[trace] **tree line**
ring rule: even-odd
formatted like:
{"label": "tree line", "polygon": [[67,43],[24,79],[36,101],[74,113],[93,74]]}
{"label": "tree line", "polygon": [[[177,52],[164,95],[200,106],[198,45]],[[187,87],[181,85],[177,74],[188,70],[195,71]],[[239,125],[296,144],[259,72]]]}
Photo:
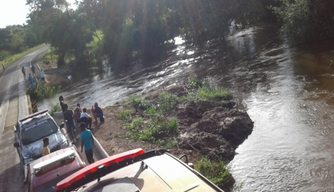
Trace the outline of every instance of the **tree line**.
{"label": "tree line", "polygon": [[[317,1],[311,0],[188,0],[84,0],[78,1],[76,10],[70,9],[66,0],[26,0],[31,9],[28,25],[20,28],[27,28],[24,43],[29,46],[41,40],[51,44],[57,50],[58,66],[61,67],[65,65],[65,56],[69,54],[75,58],[73,66],[101,65],[102,61],[107,60],[115,67],[121,67],[138,59],[150,60],[159,59],[165,55],[169,43],[177,36],[182,36],[188,41],[199,44],[209,39],[216,38],[224,39],[228,34],[230,27],[243,27],[261,22],[265,22],[281,26],[283,32],[291,41],[302,42],[321,39],[332,38],[334,1],[328,0]],[[0,44],[0,50],[4,49]]]}

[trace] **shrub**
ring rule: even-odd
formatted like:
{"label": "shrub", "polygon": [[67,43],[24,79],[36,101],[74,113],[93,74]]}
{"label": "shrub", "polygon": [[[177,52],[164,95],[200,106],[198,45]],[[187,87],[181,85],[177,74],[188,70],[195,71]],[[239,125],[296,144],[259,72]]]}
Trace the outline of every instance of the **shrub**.
{"label": "shrub", "polygon": [[178,98],[176,96],[169,94],[171,93],[164,92],[159,95],[159,109],[164,113],[171,110],[172,109],[173,109],[178,102]]}
{"label": "shrub", "polygon": [[53,97],[55,95],[60,91],[60,87],[57,87],[49,85],[43,81],[41,81],[37,84],[39,85],[30,86],[26,89],[26,93],[30,95],[30,96],[33,100],[40,101],[44,99]]}
{"label": "shrub", "polygon": [[131,110],[122,110],[117,116],[119,119],[125,122],[130,122],[132,118],[131,114]]}
{"label": "shrub", "polygon": [[52,104],[51,107],[50,111],[50,115],[52,116],[55,114],[53,113],[60,112],[61,112],[61,108],[60,105],[56,104]]}
{"label": "shrub", "polygon": [[195,169],[205,176],[207,178],[216,185],[222,189],[228,191],[230,191],[230,189],[233,185],[235,182],[229,170],[223,161],[212,162],[210,161],[206,158],[204,158],[195,165]]}
{"label": "shrub", "polygon": [[130,102],[133,107],[137,110],[139,109],[144,110],[145,110],[151,107],[152,105],[149,101],[139,98],[135,96],[131,96],[133,97],[130,97]]}
{"label": "shrub", "polygon": [[155,116],[157,113],[155,109],[154,108],[150,108],[146,110],[146,114],[150,115],[151,116]]}

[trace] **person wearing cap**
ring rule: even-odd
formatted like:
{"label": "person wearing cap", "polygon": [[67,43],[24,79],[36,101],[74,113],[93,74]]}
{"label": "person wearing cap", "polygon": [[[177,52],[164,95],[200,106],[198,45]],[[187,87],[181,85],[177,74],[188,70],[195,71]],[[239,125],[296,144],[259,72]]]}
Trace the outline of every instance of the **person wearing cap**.
{"label": "person wearing cap", "polygon": [[85,149],[85,153],[87,160],[89,163],[90,164],[94,162],[93,154],[94,142],[93,136],[90,130],[86,129],[86,127],[85,123],[81,123],[80,126],[80,130],[81,128],[82,132],[80,136],[81,144],[81,153],[83,153],[83,149]]}

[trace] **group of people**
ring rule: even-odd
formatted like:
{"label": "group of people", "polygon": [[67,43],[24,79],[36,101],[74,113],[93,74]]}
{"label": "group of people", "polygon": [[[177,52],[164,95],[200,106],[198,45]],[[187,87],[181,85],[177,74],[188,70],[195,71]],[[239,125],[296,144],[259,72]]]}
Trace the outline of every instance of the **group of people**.
{"label": "group of people", "polygon": [[[32,76],[30,72],[29,74],[29,77],[28,77],[30,85],[34,85],[36,84],[35,81],[34,81]],[[43,82],[45,79],[45,77],[44,72],[41,68],[39,75],[40,73],[40,78]],[[23,65],[21,70],[25,78],[26,73],[26,69],[24,67]],[[34,65],[31,65],[31,70],[34,75],[35,73],[35,69]]]}
{"label": "group of people", "polygon": [[77,140],[75,134],[76,130],[76,126],[80,128],[82,132],[80,136],[81,144],[81,152],[83,152],[83,147],[85,150],[86,156],[89,163],[90,163],[94,162],[93,155],[93,149],[94,143],[91,131],[92,127],[92,120],[94,117],[94,121],[93,124],[97,124],[98,123],[98,119],[100,119],[100,122],[104,123],[104,118],[102,109],[98,106],[98,103],[95,103],[92,107],[93,118],[87,113],[87,108],[80,109],[82,108],[78,102],[76,109],[75,108],[74,112],[68,108],[68,106],[64,101],[64,100],[63,96],[60,96],[59,99],[60,105],[63,112],[64,120],[65,120],[67,129],[71,136],[73,141]]}

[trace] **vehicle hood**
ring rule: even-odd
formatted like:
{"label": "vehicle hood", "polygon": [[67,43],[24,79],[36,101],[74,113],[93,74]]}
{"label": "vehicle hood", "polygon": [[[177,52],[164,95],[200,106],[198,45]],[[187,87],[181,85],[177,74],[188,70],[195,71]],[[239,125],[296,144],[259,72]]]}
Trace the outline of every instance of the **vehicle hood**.
{"label": "vehicle hood", "polygon": [[[34,142],[27,145],[22,146],[22,154],[24,158],[25,159],[31,159],[31,160],[39,158],[42,155],[43,139],[41,139],[39,140]],[[59,131],[56,133],[48,136],[49,140],[49,146],[50,151],[56,151],[54,150],[60,149],[60,147],[66,140],[65,136]]]}

